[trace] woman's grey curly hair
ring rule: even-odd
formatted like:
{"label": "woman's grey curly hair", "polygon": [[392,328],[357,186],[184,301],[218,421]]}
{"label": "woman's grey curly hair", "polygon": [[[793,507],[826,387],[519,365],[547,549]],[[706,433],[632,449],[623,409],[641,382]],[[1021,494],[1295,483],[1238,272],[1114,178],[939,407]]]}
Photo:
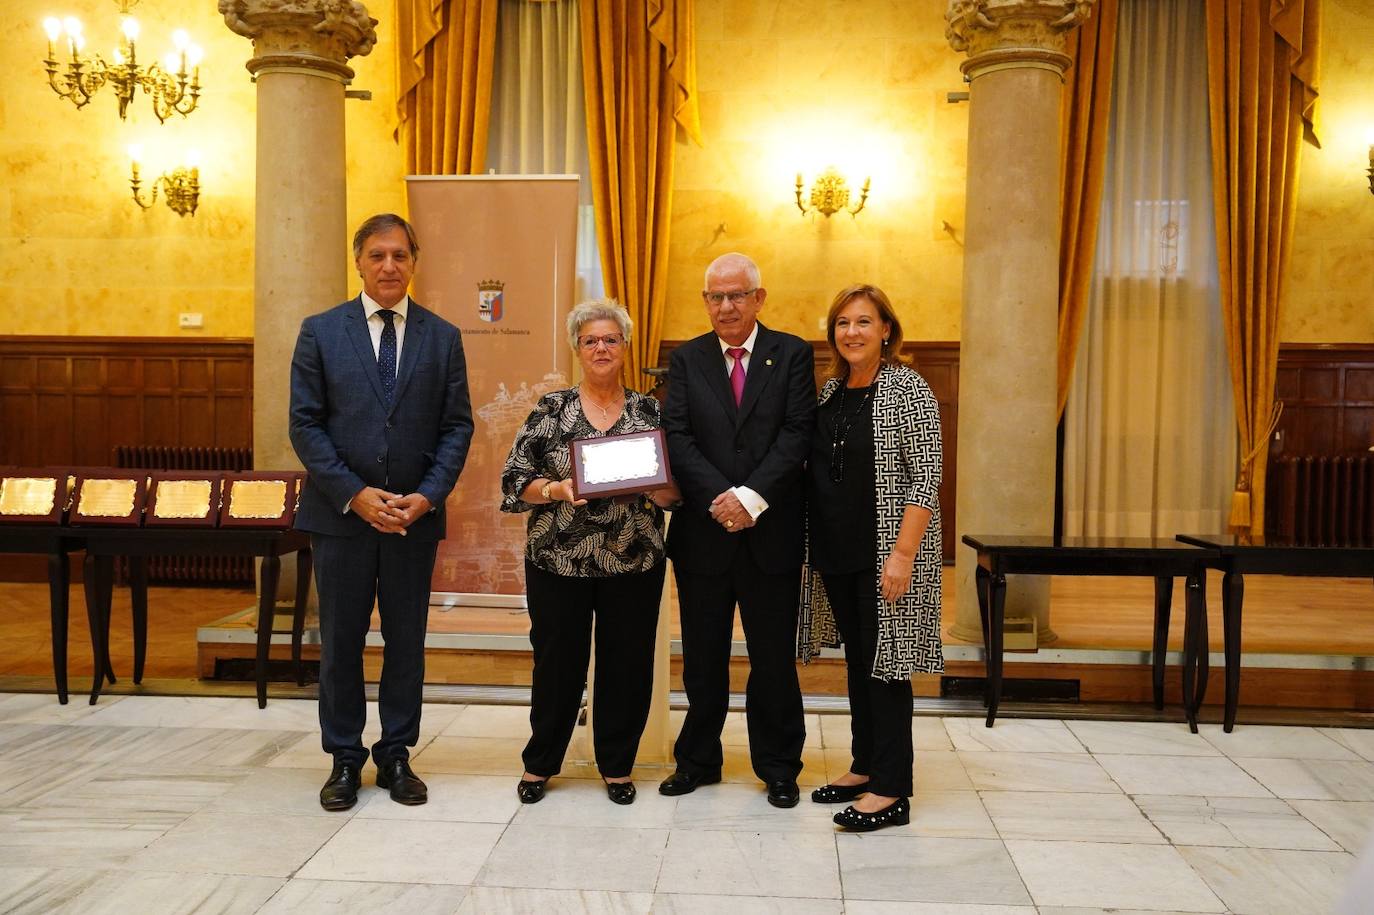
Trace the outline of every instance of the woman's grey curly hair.
{"label": "woman's grey curly hair", "polygon": [[587,323],[598,320],[613,320],[618,324],[627,344],[632,340],[633,321],[626,310],[614,298],[598,298],[579,303],[568,313],[566,324],[567,337],[570,347],[576,352],[578,348],[578,338],[582,327]]}

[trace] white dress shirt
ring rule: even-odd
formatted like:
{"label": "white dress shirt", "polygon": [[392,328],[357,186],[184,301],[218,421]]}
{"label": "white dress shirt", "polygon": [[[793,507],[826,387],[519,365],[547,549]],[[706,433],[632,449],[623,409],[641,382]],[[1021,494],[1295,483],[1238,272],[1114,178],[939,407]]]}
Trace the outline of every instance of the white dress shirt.
{"label": "white dress shirt", "polygon": [[[730,491],[734,493],[751,517],[755,520],[770,506],[756,491],[744,486],[733,486]],[[758,333],[758,326],[756,322],[747,339],[740,346],[746,351],[740,359],[747,377],[753,350],[755,346]],[[727,351],[735,346],[718,337],[726,365],[727,379],[733,371],[735,360]]]}
{"label": "white dress shirt", "polygon": [[[366,321],[375,357],[379,356],[380,342],[385,322],[378,314],[383,308],[365,292],[361,292],[361,299],[365,312]],[[397,350],[396,355],[398,373],[406,328],[409,300],[406,294],[391,310],[396,317],[392,320],[396,335]]]}

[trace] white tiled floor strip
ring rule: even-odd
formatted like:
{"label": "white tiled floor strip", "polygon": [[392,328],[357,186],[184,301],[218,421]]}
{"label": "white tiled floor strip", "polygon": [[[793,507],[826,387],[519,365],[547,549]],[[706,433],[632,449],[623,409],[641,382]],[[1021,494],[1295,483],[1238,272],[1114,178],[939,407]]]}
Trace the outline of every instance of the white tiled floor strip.
{"label": "white tiled floor strip", "polygon": [[[64,708],[50,695],[0,695],[0,912],[235,913],[687,913],[910,913],[924,915],[1084,915],[1103,912],[1318,913],[1330,911],[1374,825],[1374,731],[1242,725],[1230,736],[1211,726],[1192,736],[1182,724],[1003,719],[990,731],[977,718],[917,718],[913,825],[865,836],[838,834],[828,819],[833,810],[807,801],[791,812],[773,809],[749,770],[742,715],[727,723],[725,782],[680,798],[663,798],[654,789],[662,770],[639,771],[640,798],[629,808],[612,805],[591,770],[569,766],[541,804],[522,808],[514,794],[528,709],[508,706],[427,705],[413,767],[430,784],[430,804],[412,809],[394,804],[370,779],[355,810],[329,815],[315,800],[329,763],[319,749],[314,702],[274,700],[261,712],[251,699],[106,697],[93,709],[76,697]],[[802,784],[819,785],[849,766],[847,718],[811,715]]]}

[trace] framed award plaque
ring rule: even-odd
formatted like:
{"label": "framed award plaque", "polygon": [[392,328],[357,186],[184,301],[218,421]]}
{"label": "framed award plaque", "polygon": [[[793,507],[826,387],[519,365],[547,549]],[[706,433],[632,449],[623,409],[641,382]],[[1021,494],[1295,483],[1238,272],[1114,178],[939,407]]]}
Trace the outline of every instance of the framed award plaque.
{"label": "framed award plaque", "polygon": [[73,525],[141,526],[147,490],[147,471],[130,471],[96,475],[76,475],[69,521]]}
{"label": "framed award plaque", "polygon": [[221,478],[219,473],[170,472],[156,471],[150,475],[145,526],[154,527],[214,527],[219,521]]}
{"label": "framed award plaque", "polygon": [[247,527],[289,529],[294,519],[302,475],[299,471],[227,473],[222,477],[222,494],[219,521],[221,527]]}
{"label": "framed award plaque", "polygon": [[573,469],[572,478],[574,495],[579,499],[603,498],[626,495],[664,488],[671,485],[671,474],[667,455],[666,438],[661,428],[648,431],[573,440],[570,444]]}
{"label": "framed award plaque", "polygon": [[64,468],[49,468],[29,469],[7,468],[0,477],[0,524],[19,523],[60,523],[68,501],[68,471]]}

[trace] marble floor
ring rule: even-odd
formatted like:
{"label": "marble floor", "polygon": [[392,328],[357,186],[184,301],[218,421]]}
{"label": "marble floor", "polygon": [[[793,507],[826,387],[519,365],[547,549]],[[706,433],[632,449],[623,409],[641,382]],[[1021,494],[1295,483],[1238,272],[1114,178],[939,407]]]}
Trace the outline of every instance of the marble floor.
{"label": "marble floor", "polygon": [[[326,814],[315,799],[328,765],[319,748],[313,701],[276,700],[260,712],[250,698],[105,697],[94,709],[77,699],[64,708],[49,695],[0,695],[0,913],[408,913],[912,913],[918,915],[1071,915],[1109,912],[1190,912],[1288,915],[1331,912],[1374,825],[1374,730],[1241,726],[1229,736],[1212,726],[1193,736],[1181,724],[1002,719],[989,731],[975,718],[917,718],[913,824],[868,835],[839,834],[829,822],[830,809],[806,801],[790,812],[772,809],[750,773],[741,715],[727,722],[725,781],[682,798],[663,798],[652,789],[663,770],[639,770],[640,797],[632,807],[612,806],[591,769],[570,764],[539,805],[521,807],[514,793],[528,710],[519,707],[428,705],[413,765],[430,786],[430,804],[402,808],[368,782],[355,809]],[[802,782],[818,784],[848,768],[848,718],[811,715]]]}

